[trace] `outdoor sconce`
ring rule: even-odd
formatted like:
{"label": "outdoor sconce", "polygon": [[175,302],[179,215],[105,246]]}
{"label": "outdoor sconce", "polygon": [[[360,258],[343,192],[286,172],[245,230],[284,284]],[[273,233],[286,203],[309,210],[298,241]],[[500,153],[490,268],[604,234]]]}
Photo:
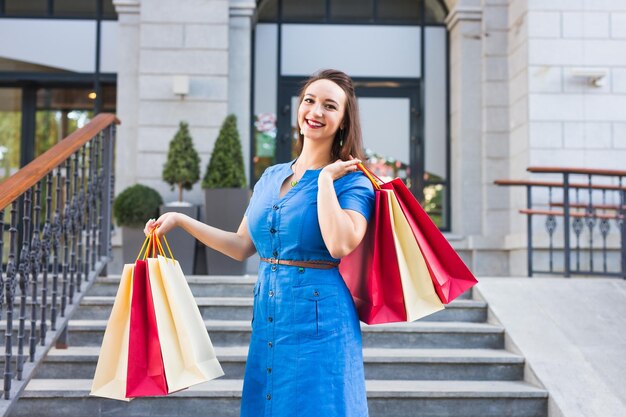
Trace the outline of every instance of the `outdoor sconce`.
{"label": "outdoor sconce", "polygon": [[588,84],[597,87],[605,86],[606,80],[605,78],[608,73],[608,69],[604,68],[592,68],[581,67],[577,68],[571,68],[571,74],[575,77],[582,77],[587,79]]}
{"label": "outdoor sconce", "polygon": [[185,75],[178,75],[173,77],[173,93],[181,96],[182,98],[189,93],[189,76]]}

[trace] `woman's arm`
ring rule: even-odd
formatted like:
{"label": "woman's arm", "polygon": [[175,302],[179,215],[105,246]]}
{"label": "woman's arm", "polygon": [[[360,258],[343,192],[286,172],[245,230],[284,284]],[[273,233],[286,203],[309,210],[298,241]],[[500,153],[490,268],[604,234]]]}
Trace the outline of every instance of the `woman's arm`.
{"label": "woman's arm", "polygon": [[158,227],[157,233],[160,237],[176,227],[181,227],[190,234],[207,246],[237,260],[241,261],[249,257],[255,253],[256,249],[249,235],[247,225],[247,217],[244,217],[237,231],[238,232],[229,232],[210,226],[181,213],[169,212],[164,214],[155,220],[151,219],[147,222],[143,232],[147,235],[154,227]]}
{"label": "woman's arm", "polygon": [[352,252],[359,244],[365,235],[367,228],[367,220],[362,214],[356,211],[341,208],[333,184],[334,180],[350,172],[356,171],[359,160],[354,159],[349,161],[338,161],[324,168],[318,177],[318,193],[317,200],[319,224],[324,242],[332,257],[340,258]]}

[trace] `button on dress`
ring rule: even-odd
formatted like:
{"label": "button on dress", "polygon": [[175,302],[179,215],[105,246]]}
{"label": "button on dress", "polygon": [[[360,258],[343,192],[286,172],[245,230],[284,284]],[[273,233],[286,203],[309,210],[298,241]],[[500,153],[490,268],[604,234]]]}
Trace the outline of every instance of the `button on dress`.
{"label": "button on dress", "polygon": [[[245,371],[240,417],[364,417],[368,415],[363,364],[360,325],[352,298],[337,268],[325,269],[304,268],[260,262],[257,282],[254,287],[254,300],[251,338]],[[251,200],[246,212],[249,233],[260,257],[304,261],[312,260],[339,261],[331,256],[323,241],[317,216],[317,182],[320,170],[307,170],[297,184],[280,199],[280,186],[292,173],[292,162],[275,165],[266,170],[255,186]],[[334,181],[334,186],[341,208],[360,212],[368,221],[374,206],[374,191],[371,183],[360,171],[346,175]]]}

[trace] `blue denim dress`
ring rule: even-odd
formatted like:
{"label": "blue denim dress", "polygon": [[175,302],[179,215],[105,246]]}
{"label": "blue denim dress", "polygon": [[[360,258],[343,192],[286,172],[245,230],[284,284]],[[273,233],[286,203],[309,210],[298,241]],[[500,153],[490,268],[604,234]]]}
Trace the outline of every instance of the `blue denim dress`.
{"label": "blue denim dress", "polygon": [[[245,371],[240,417],[366,417],[368,413],[362,355],[362,344],[359,320],[350,294],[337,268],[327,270],[278,265],[261,262],[257,281],[254,287],[254,301],[251,338]],[[317,215],[317,182],[320,170],[307,170],[297,185],[279,199],[281,185],[291,174],[292,162],[269,167],[255,186],[252,198],[246,212],[249,233],[260,257],[290,260],[314,260],[339,261],[330,255],[323,241]],[[371,183],[361,172],[354,172],[336,180],[334,186],[341,207],[359,212],[369,219],[374,206],[374,191]]]}

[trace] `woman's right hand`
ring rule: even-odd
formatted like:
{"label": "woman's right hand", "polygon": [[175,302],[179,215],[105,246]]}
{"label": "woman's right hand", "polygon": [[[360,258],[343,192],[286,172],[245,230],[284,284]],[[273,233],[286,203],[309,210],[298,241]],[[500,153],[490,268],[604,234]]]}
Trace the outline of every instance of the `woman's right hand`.
{"label": "woman's right hand", "polygon": [[157,236],[160,237],[177,227],[179,224],[180,216],[183,216],[183,214],[175,212],[167,212],[162,215],[157,219],[149,219],[146,224],[144,228],[144,233],[147,237],[156,227]]}

